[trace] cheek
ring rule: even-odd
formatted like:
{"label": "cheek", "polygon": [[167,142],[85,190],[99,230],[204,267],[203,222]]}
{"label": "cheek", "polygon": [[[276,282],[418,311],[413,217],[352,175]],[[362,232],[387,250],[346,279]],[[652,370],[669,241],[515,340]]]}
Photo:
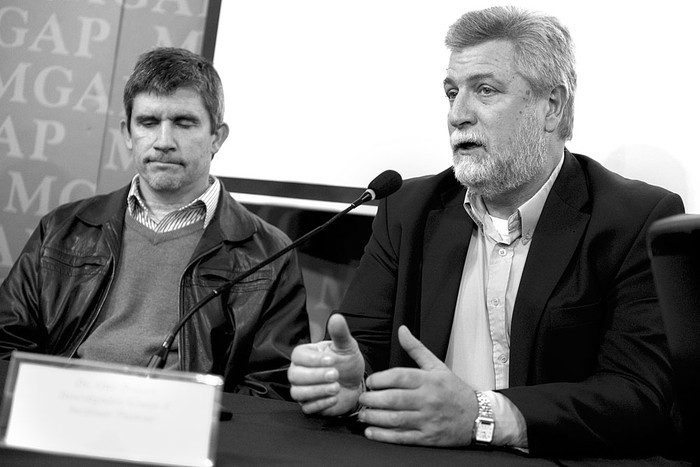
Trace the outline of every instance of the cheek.
{"label": "cheek", "polygon": [[491,120],[489,126],[489,132],[497,138],[501,140],[508,139],[509,136],[514,133],[519,126],[520,118],[499,117]]}
{"label": "cheek", "polygon": [[185,147],[181,146],[182,153],[186,158],[196,162],[200,167],[210,162],[213,149],[213,145],[210,140],[200,139],[202,140],[190,141]]}
{"label": "cheek", "polygon": [[215,140],[211,135],[207,134],[200,134],[196,136],[188,135],[183,136],[180,140],[182,145],[187,147],[193,150],[198,150],[199,152],[210,151],[214,145]]}
{"label": "cheek", "polygon": [[149,147],[152,145],[153,138],[151,135],[144,133],[138,134],[140,133],[133,133],[132,136],[132,146],[137,149],[141,149]]}

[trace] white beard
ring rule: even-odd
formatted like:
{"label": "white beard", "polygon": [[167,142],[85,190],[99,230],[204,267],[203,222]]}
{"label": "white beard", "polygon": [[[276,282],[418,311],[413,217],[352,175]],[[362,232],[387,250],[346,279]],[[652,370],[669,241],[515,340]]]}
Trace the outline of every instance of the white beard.
{"label": "white beard", "polygon": [[[545,170],[547,141],[535,114],[534,108],[530,108],[512,137],[503,143],[490,145],[484,134],[471,132],[467,137],[467,131],[456,129],[451,136],[453,151],[453,162],[455,178],[473,193],[481,196],[486,199],[492,199],[497,196],[514,190],[533,180]],[[481,143],[489,152],[484,156],[461,156],[455,149],[458,144],[465,141]]]}

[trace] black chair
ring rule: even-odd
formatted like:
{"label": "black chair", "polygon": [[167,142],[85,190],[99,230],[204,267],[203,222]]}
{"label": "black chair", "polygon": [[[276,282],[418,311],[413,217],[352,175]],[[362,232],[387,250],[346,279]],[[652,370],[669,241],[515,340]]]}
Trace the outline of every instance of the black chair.
{"label": "black chair", "polygon": [[700,215],[692,214],[680,214],[653,222],[647,236],[647,245],[665,327],[668,339],[675,379],[684,435],[684,445],[688,455],[695,461],[700,461],[699,449],[700,443]]}

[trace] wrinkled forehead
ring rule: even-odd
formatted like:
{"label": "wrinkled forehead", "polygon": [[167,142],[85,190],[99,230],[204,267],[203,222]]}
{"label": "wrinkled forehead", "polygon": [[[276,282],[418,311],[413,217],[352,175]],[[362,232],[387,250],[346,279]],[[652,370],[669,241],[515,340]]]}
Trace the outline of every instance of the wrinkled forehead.
{"label": "wrinkled forehead", "polygon": [[483,74],[487,73],[504,75],[509,74],[514,74],[518,72],[515,57],[515,48],[511,42],[503,40],[495,40],[455,50],[450,53],[447,71],[448,76],[453,75],[453,76],[469,74]]}
{"label": "wrinkled forehead", "polygon": [[134,99],[132,112],[134,116],[143,114],[162,115],[188,115],[195,116],[204,121],[209,122],[209,114],[202,98],[198,93],[190,89],[180,89],[172,93],[152,92],[143,92],[136,95]]}

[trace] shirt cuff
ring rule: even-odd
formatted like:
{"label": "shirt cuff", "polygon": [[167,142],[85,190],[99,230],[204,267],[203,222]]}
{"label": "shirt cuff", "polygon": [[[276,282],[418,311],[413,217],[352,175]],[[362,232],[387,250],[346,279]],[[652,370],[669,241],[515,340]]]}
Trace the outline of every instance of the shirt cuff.
{"label": "shirt cuff", "polygon": [[482,391],[489,400],[492,406],[495,423],[495,430],[492,444],[496,446],[508,446],[523,449],[527,449],[528,445],[527,434],[527,428],[525,420],[519,409],[505,396],[499,392],[491,391]]}

